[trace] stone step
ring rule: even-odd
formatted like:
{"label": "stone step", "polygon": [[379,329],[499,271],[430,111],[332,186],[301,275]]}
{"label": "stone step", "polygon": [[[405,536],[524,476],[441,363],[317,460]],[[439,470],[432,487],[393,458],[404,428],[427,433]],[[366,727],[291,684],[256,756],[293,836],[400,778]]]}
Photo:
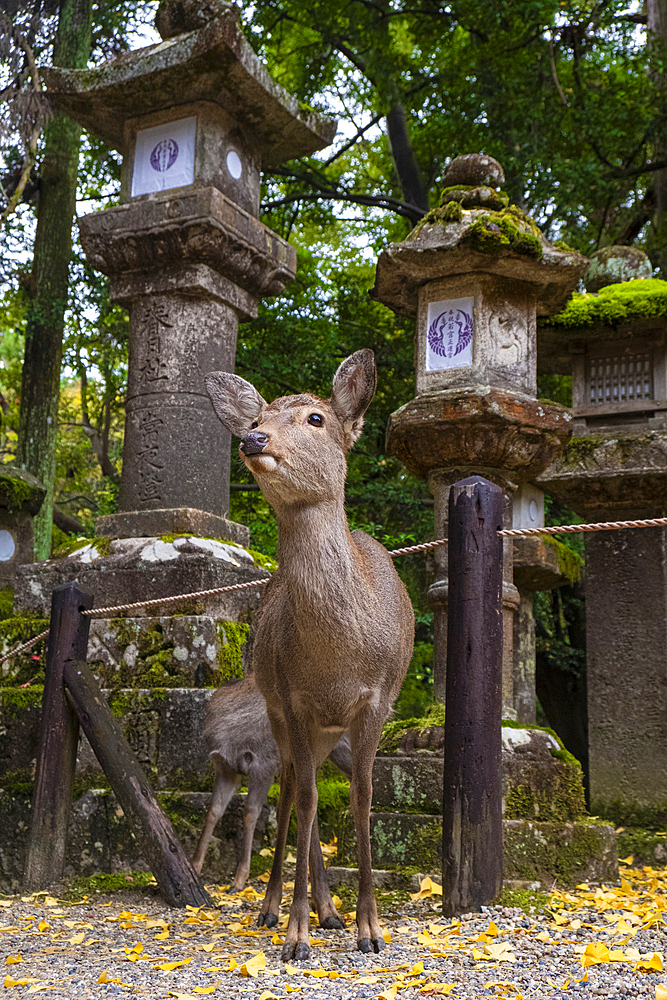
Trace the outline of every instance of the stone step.
{"label": "stone step", "polygon": [[[618,878],[618,859],[616,833],[612,826],[586,820],[570,823],[535,822],[524,820],[503,820],[504,878],[537,881],[549,886],[555,883],[561,886],[572,887],[583,881],[615,882]],[[371,841],[373,866],[378,868],[415,867],[424,872],[440,871],[442,867],[442,818],[429,814],[375,812],[371,812]],[[346,823],[339,839],[339,861],[343,863],[355,856],[354,836],[350,823]]]}
{"label": "stone step", "polygon": [[[90,789],[73,803],[68,830],[64,877],[87,876],[102,872],[149,870],[141,854],[133,831],[113,793],[100,789]],[[26,862],[31,816],[31,798],[0,788],[0,893],[14,893],[21,889]],[[234,873],[240,854],[243,832],[244,793],[237,793],[233,797],[217,828],[208,851],[203,875],[208,881],[225,882]],[[200,792],[158,792],[158,800],[171,821],[188,857],[192,857],[199,838],[211,794]],[[254,850],[258,851],[275,835],[275,810],[265,806],[260,815],[254,836]]]}

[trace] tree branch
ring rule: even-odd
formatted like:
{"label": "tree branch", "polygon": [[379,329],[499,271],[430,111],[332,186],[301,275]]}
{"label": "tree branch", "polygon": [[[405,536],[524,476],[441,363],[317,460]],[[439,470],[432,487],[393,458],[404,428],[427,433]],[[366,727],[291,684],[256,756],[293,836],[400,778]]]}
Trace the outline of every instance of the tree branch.
{"label": "tree branch", "polygon": [[[15,211],[20,202],[36,161],[39,135],[42,129],[43,119],[38,114],[29,137],[19,180],[0,218],[0,222],[5,222],[10,215]],[[31,76],[33,88],[36,93],[42,93],[42,88],[32,48],[22,34],[14,31],[14,37],[17,45],[24,51]]]}

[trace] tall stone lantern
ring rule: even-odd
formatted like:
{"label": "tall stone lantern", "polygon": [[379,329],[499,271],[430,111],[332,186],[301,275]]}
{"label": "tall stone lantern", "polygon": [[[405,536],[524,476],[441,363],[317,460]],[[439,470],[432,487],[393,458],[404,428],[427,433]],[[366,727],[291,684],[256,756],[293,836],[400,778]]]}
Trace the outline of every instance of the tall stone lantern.
{"label": "tall stone lantern", "polygon": [[258,221],[261,169],[322,149],[332,141],[336,124],[308,111],[272,80],[240,30],[238,7],[220,0],[177,2],[162,2],[156,21],[164,41],[125,54],[93,70],[49,69],[45,75],[51,101],[123,155],[120,204],[79,219],[82,245],[90,264],[111,277],[110,298],[130,309],[130,337],[126,422],[119,514],[98,519],[97,533],[118,537],[157,536],[179,530],[247,542],[248,530],[227,520],[229,496],[229,437],[215,416],[204,387],[204,375],[211,370],[233,371],[238,322],[256,316],[259,298],[277,295],[296,272],[295,248]]}
{"label": "tall stone lantern", "polygon": [[[565,453],[540,476],[541,484],[589,522],[666,516],[667,512],[667,282],[651,280],[651,264],[641,251],[628,247],[608,247],[594,255],[586,280],[587,294],[576,296],[566,309],[539,328],[540,364],[548,370],[573,374],[574,435]],[[667,529],[658,527],[585,534],[588,722],[591,809],[595,813],[621,803],[624,808],[640,807],[664,812],[667,797]]]}
{"label": "tall stone lantern", "polygon": [[[561,309],[588,263],[577,253],[558,250],[543,237],[535,223],[498,190],[505,179],[500,164],[487,155],[468,155],[455,158],[446,171],[442,206],[430,212],[402,243],[389,245],[378,258],[374,296],[398,313],[416,317],[416,397],[391,415],[387,433],[388,450],[401,459],[411,473],[428,480],[435,499],[435,536],[447,534],[449,488],[456,481],[478,472],[502,487],[505,498],[505,527],[512,527],[513,496],[520,484],[532,482],[559,454],[571,435],[571,416],[565,408],[536,399],[536,316]],[[504,608],[503,716],[515,718],[513,650],[513,616],[521,600],[512,578],[512,541],[505,544],[503,600]],[[447,554],[443,548],[436,555],[437,574],[428,596],[435,611],[435,696],[444,699],[446,663]]]}

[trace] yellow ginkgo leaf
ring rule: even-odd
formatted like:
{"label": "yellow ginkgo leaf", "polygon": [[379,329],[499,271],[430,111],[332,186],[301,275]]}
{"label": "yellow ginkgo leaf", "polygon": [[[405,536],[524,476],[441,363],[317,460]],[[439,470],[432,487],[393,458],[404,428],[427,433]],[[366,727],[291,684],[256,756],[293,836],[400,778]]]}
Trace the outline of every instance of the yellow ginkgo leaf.
{"label": "yellow ginkgo leaf", "polygon": [[214,942],[209,944],[204,944],[200,946],[202,951],[209,953],[212,951],[215,946]]}
{"label": "yellow ginkgo leaf", "polygon": [[238,963],[232,958],[229,958],[227,965],[223,967],[223,971],[228,972],[234,971],[238,967]]}
{"label": "yellow ginkgo leaf", "polygon": [[633,855],[631,855],[623,859],[619,858],[619,863],[628,865],[632,865],[633,863]]}
{"label": "yellow ginkgo leaf", "polygon": [[104,970],[99,977],[97,981],[99,983],[120,983],[120,979],[109,979],[107,970]]}
{"label": "yellow ginkgo leaf", "polygon": [[377,995],[380,1000],[395,1000],[398,992],[398,988],[396,986],[392,986],[385,991],[378,994]]}
{"label": "yellow ginkgo leaf", "polygon": [[277,995],[267,990],[260,995],[259,1000],[282,1000]]}
{"label": "yellow ginkgo leaf", "polygon": [[656,1000],[667,1000],[667,986],[659,984],[656,987]]}
{"label": "yellow ginkgo leaf", "polygon": [[85,932],[81,932],[74,935],[70,938],[68,943],[73,945],[77,945],[82,943],[85,937]]}
{"label": "yellow ginkgo leaf", "polygon": [[388,929],[383,929],[382,932],[383,939],[385,943],[386,944],[390,944],[392,939],[391,937],[391,933]]}
{"label": "yellow ginkgo leaf", "polygon": [[587,945],[582,955],[582,966],[587,967],[611,961],[610,960],[610,953],[608,947],[601,942],[596,942]]}
{"label": "yellow ginkgo leaf", "polygon": [[163,971],[173,971],[178,968],[187,964],[192,961],[192,957],[187,958],[187,959],[170,962],[162,963],[155,967]]}
{"label": "yellow ginkgo leaf", "polygon": [[493,937],[498,937],[499,931],[497,925],[491,920],[487,929],[486,934]]}
{"label": "yellow ginkgo leaf", "polygon": [[260,952],[248,961],[240,966],[239,975],[246,977],[256,978],[261,970],[263,970],[266,966],[266,958],[263,952]]}
{"label": "yellow ginkgo leaf", "polygon": [[43,933],[44,932],[50,929],[50,925],[42,918],[37,926],[38,926],[38,930]]}
{"label": "yellow ginkgo leaf", "polygon": [[423,996],[440,995],[448,995],[456,988],[457,984],[438,983],[434,983],[422,988],[421,992]]}
{"label": "yellow ginkgo leaf", "polygon": [[10,965],[17,964],[23,961],[21,953],[20,953],[15,956],[8,955],[5,960],[5,965]]}
{"label": "yellow ginkgo leaf", "polygon": [[7,975],[4,980],[4,988],[10,988],[18,986],[27,985],[29,981],[28,979],[17,980],[13,979],[10,975]]}
{"label": "yellow ginkgo leaf", "polygon": [[212,986],[208,987],[195,986],[192,993],[199,994],[212,994],[216,989],[219,983],[217,983]]}
{"label": "yellow ginkgo leaf", "polygon": [[638,969],[642,971],[654,971],[661,972],[663,968],[663,962],[662,955],[658,953],[653,953],[650,957],[643,959],[636,963],[634,970]]}

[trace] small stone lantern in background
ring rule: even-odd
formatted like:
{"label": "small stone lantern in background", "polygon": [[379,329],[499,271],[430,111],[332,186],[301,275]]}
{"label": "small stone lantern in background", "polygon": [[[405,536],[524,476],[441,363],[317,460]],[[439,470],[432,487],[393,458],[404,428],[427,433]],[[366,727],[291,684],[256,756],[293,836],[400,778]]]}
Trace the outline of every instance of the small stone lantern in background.
{"label": "small stone lantern in background", "polygon": [[13,586],[17,566],[27,563],[32,563],[34,559],[33,540],[33,519],[41,507],[46,491],[36,478],[24,470],[5,465],[0,471],[0,588]]}
{"label": "small stone lantern in background", "polygon": [[[435,536],[447,534],[449,486],[476,472],[500,485],[505,495],[505,527],[512,527],[513,495],[520,484],[532,482],[560,452],[571,435],[571,416],[565,408],[536,400],[536,316],[562,309],[588,262],[576,252],[558,250],[544,239],[536,224],[518,208],[508,205],[508,197],[499,189],[504,180],[502,168],[492,157],[474,154],[455,158],[447,169],[441,207],[430,212],[402,243],[389,245],[378,258],[374,296],[399,314],[416,315],[416,397],[391,415],[387,433],[388,450],[402,460],[411,473],[427,479],[435,498]],[[505,540],[504,593],[503,717],[517,718],[514,684],[513,617],[521,601],[512,579],[512,542]],[[442,548],[436,555],[437,574],[428,596],[435,611],[435,696],[444,700],[446,663],[447,552]]]}
{"label": "small stone lantern in background", "polygon": [[[540,478],[540,484],[588,521],[624,520],[667,516],[667,282],[651,280],[651,266],[645,254],[631,247],[608,247],[594,255],[585,281],[589,294],[575,297],[564,311],[539,327],[539,362],[546,370],[573,374],[574,437],[564,453]],[[667,795],[667,529],[657,527],[585,534],[588,726],[591,808],[596,813],[618,802],[626,807],[664,808]]]}
{"label": "small stone lantern in background", "polygon": [[114,537],[158,536],[180,530],[248,543],[248,530],[227,520],[229,497],[229,436],[216,417],[205,390],[204,377],[211,370],[233,371],[238,322],[256,316],[259,298],[279,294],[296,271],[296,249],[258,221],[261,169],[324,148],[334,138],[335,123],[301,108],[298,102],[272,80],[241,32],[238,7],[220,0],[165,0],[156,17],[164,41],[124,55],[92,70],[49,69],[45,74],[50,100],[89,130],[123,153],[121,203],[79,220],[82,244],[90,264],[111,277],[110,296],[130,310],[128,391],[119,514],[98,519],[96,532]]}

